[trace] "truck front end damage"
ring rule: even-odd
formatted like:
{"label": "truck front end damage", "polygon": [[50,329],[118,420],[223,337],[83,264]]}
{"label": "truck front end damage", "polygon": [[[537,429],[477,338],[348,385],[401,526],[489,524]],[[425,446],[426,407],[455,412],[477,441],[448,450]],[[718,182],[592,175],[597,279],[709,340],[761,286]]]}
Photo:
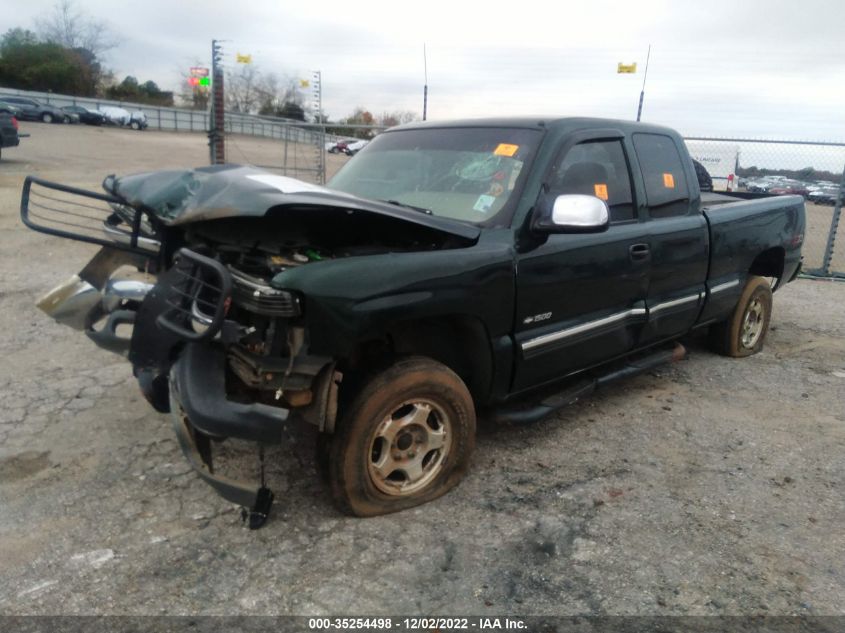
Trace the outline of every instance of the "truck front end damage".
{"label": "truck front end damage", "polygon": [[[303,293],[274,286],[271,281],[285,271],[304,266],[317,268],[326,261],[387,252],[451,248],[470,243],[472,229],[463,225],[441,226],[437,219],[270,175],[253,169],[228,166],[178,172],[161,172],[104,180],[105,195],[30,178],[25,181],[20,216],[31,229],[102,246],[82,271],[43,297],[37,305],[57,321],[84,332],[98,346],[128,358],[145,399],[159,412],[169,413],[182,450],[198,475],[227,499],[248,509],[249,526],[258,527],[266,520],[273,498],[263,478],[263,448],[281,441],[285,423],[299,419],[329,434],[334,430],[342,374],[333,353],[313,353]],[[230,437],[257,443],[262,479],[254,484],[231,480],[218,472],[213,457],[213,445]]]}

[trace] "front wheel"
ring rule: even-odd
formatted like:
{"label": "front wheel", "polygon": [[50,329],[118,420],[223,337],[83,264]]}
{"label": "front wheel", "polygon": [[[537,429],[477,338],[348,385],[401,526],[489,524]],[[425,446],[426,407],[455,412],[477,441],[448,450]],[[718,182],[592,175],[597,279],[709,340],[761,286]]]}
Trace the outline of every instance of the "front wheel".
{"label": "front wheel", "polygon": [[137,130],[136,131],[141,129],[140,123],[137,121],[131,121],[130,126],[133,130]]}
{"label": "front wheel", "polygon": [[466,473],[474,447],[476,419],[472,399],[463,381],[446,366],[427,358],[415,357],[398,362],[369,381],[342,417],[331,440],[327,470],[333,497],[342,511],[358,516],[377,516],[413,507],[438,498],[456,486]]}
{"label": "front wheel", "polygon": [[52,123],[53,121],[53,115],[47,112],[44,112],[41,117],[42,122],[47,123]]}
{"label": "front wheel", "polygon": [[711,343],[715,351],[730,357],[744,357],[757,353],[762,349],[769,327],[773,306],[771,285],[767,279],[759,276],[750,276],[747,282],[732,315],[724,322],[712,326],[710,331]]}

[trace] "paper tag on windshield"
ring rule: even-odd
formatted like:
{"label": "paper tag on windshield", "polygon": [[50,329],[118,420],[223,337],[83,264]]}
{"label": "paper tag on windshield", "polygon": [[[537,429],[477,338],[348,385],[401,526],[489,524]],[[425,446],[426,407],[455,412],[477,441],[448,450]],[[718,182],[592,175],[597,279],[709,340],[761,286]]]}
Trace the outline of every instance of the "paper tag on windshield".
{"label": "paper tag on windshield", "polygon": [[663,179],[664,187],[672,189],[675,187],[674,178],[673,174],[669,173],[663,173]]}
{"label": "paper tag on windshield", "polygon": [[496,199],[494,196],[484,194],[479,196],[473,208],[473,210],[483,213],[489,212]]}
{"label": "paper tag on windshield", "polygon": [[519,145],[500,143],[494,151],[494,154],[498,156],[513,157],[517,152],[519,148]]}

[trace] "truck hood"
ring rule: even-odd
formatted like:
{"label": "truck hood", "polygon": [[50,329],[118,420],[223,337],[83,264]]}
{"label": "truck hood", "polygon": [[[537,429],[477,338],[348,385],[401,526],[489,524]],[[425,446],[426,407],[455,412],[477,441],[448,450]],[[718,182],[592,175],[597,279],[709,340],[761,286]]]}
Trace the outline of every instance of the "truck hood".
{"label": "truck hood", "polygon": [[276,175],[253,167],[227,164],[192,169],[149,172],[121,177],[109,176],[103,182],[104,189],[136,208],[143,209],[167,225],[173,226],[209,220],[237,217],[261,217],[269,212],[286,208],[341,208],[349,211],[375,214],[405,221],[469,240],[476,240],[481,232],[478,227],[387,203],[362,198],[288,177]]}

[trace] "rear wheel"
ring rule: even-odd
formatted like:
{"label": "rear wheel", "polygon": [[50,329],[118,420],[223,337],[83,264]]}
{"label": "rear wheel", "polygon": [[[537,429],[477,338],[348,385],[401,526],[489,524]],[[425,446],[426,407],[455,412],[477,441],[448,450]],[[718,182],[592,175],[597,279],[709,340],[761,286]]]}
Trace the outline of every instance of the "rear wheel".
{"label": "rear wheel", "polygon": [[369,381],[342,417],[331,440],[327,472],[334,499],[342,511],[359,516],[374,516],[399,511],[436,499],[456,486],[467,471],[474,446],[476,421],[472,399],[462,380],[447,367],[427,358],[415,357],[398,362]]}
{"label": "rear wheel", "polygon": [[41,118],[42,122],[47,123],[52,123],[53,121],[53,116],[50,112],[46,112],[42,113]]}
{"label": "rear wheel", "polygon": [[131,120],[130,125],[133,130],[140,130],[141,127],[139,122],[137,121],[132,121]]}
{"label": "rear wheel", "polygon": [[772,290],[768,280],[759,276],[750,276],[732,315],[724,322],[712,326],[710,331],[711,343],[715,351],[730,357],[744,357],[757,353],[762,349],[769,327],[772,310]]}

